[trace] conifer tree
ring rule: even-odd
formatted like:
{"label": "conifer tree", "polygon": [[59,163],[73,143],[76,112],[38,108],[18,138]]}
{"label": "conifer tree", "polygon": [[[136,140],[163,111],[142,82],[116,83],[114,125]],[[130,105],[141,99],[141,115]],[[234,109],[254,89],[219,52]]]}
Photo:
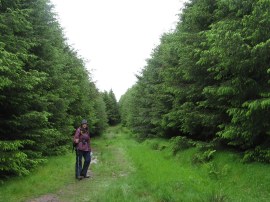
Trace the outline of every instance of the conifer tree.
{"label": "conifer tree", "polygon": [[78,126],[83,118],[89,120],[89,126],[92,135],[99,135],[106,127],[105,104],[100,93],[91,79],[83,61],[71,47],[66,42],[61,29],[52,10],[53,7],[48,0],[16,0],[12,1],[2,0],[0,2],[0,172],[0,178],[16,175],[28,174],[30,170],[44,160],[46,156],[51,155],[62,154],[69,149],[71,144],[70,136],[74,131],[74,127]]}
{"label": "conifer tree", "polygon": [[114,93],[111,89],[108,93],[106,90],[103,94],[103,98],[106,106],[106,111],[108,119],[108,124],[111,125],[115,125],[119,123],[120,121],[120,114],[118,104]]}
{"label": "conifer tree", "polygon": [[194,139],[207,141],[218,140],[237,149],[246,151],[245,159],[270,162],[269,118],[265,116],[269,110],[269,42],[270,38],[269,31],[269,14],[270,2],[262,0],[255,1],[191,0],[183,10],[175,30],[170,33],[164,34],[160,41],[160,45],[156,47],[142,72],[138,77],[138,82],[122,96],[120,102],[122,119],[126,125],[143,137],[156,136],[169,136],[182,135]]}

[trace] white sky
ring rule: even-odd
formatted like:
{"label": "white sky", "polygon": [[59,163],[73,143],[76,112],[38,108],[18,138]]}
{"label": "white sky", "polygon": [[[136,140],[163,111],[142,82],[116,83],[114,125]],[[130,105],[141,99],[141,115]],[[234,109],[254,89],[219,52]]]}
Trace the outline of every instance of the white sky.
{"label": "white sky", "polygon": [[146,64],[145,60],[150,57],[152,50],[159,44],[159,40],[162,34],[170,30],[175,28],[175,25],[178,20],[178,15],[183,5],[188,0],[50,0],[55,6],[55,12],[58,13],[60,23],[64,31],[69,43],[83,58],[87,60],[86,68],[91,72],[91,76],[100,91],[108,91],[112,89],[118,100],[126,91],[130,87],[136,82],[135,74],[138,74]]}

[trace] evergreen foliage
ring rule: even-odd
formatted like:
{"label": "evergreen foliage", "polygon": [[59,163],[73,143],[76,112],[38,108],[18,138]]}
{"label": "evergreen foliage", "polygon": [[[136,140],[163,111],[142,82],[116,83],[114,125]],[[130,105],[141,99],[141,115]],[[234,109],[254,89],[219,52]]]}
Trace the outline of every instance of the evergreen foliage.
{"label": "evergreen foliage", "polygon": [[269,84],[270,38],[270,12],[270,1],[266,0],[229,1],[219,0],[191,0],[185,7],[179,19],[176,29],[163,35],[159,46],[155,48],[146,66],[138,77],[138,82],[121,97],[120,104],[121,117],[123,124],[131,128],[142,137],[161,136],[165,137],[178,136],[184,136],[197,140],[210,141],[214,140],[246,152],[245,159],[269,162],[270,131],[269,108],[269,94],[270,88]]}
{"label": "evergreen foliage", "polygon": [[120,115],[118,103],[115,96],[114,92],[111,89],[109,92],[105,91],[102,95],[103,95],[103,99],[105,103],[106,110],[106,114],[108,119],[108,124],[112,126],[112,125],[116,125],[116,124],[120,123]]}
{"label": "evergreen foliage", "polygon": [[29,170],[45,160],[45,156],[60,154],[64,153],[69,147],[71,140],[70,136],[74,131],[74,127],[78,126],[83,118],[88,120],[90,128],[92,134],[100,134],[106,127],[107,118],[105,112],[105,104],[101,95],[96,88],[84,66],[84,62],[71,47],[67,44],[62,31],[53,12],[53,7],[48,0],[1,0],[0,3],[0,166],[0,178],[16,175],[28,174]]}

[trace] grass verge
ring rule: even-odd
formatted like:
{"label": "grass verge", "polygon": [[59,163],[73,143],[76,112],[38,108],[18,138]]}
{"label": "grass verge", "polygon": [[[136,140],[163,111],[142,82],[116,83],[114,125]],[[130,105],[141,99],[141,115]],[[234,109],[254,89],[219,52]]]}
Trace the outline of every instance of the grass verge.
{"label": "grass verge", "polygon": [[194,154],[198,153],[198,149],[193,147],[179,152],[173,156],[169,141],[161,139],[152,139],[139,143],[132,138],[130,131],[118,126],[109,128],[102,137],[93,139],[93,144],[94,154],[98,159],[97,164],[91,164],[92,178],[79,181],[74,180],[74,163],[75,159],[74,154],[70,154],[60,157],[54,157],[49,159],[48,163],[38,169],[30,176],[13,179],[0,188],[0,201],[26,201],[44,194],[54,194],[59,201],[72,202],[88,201],[113,202],[149,202],[208,201],[219,202],[226,201],[249,202],[258,201],[262,202],[270,201],[270,166],[265,164],[255,163],[246,164],[240,163],[240,159],[236,154],[229,152],[215,152],[213,160],[205,163],[195,164],[192,161]]}
{"label": "grass verge", "polygon": [[54,157],[49,158],[47,163],[42,166],[40,166],[33,171],[30,176],[21,177],[17,177],[10,180],[4,184],[0,186],[0,202],[12,202],[25,201],[27,198],[36,197],[43,194],[55,192],[55,190],[59,189],[67,184],[74,182],[74,164],[72,160],[73,156],[71,153],[64,156],[60,156]]}

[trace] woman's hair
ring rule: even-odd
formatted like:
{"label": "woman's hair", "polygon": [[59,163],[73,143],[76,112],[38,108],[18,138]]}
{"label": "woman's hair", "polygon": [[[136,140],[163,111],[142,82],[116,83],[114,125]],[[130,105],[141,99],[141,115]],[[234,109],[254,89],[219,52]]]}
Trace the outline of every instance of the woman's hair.
{"label": "woman's hair", "polygon": [[81,128],[81,132],[83,133],[87,133],[88,132],[88,128]]}

